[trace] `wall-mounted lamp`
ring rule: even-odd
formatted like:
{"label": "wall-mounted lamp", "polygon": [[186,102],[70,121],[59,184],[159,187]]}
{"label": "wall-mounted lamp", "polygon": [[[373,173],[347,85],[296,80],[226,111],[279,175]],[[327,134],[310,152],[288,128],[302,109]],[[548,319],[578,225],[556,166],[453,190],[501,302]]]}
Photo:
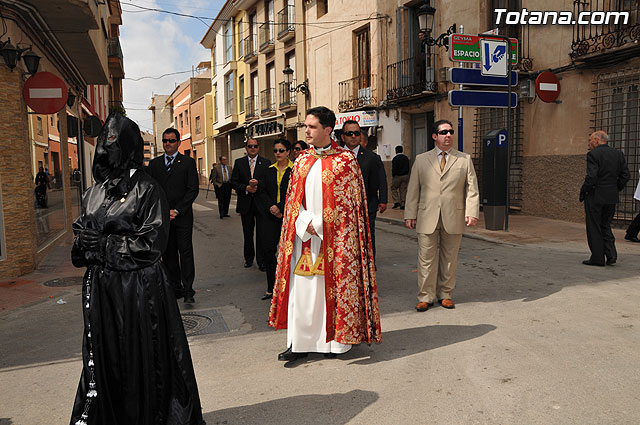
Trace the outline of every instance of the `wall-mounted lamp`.
{"label": "wall-mounted lamp", "polygon": [[450,26],[446,32],[441,34],[435,39],[431,37],[434,26],[434,20],[436,9],[429,5],[425,2],[418,10],[418,17],[420,30],[419,33],[419,37],[423,44],[430,46],[436,45],[440,47],[444,46],[446,50],[448,50],[449,36],[455,33],[457,28],[455,23]]}
{"label": "wall-mounted lamp", "polygon": [[32,51],[31,47],[22,49],[18,47],[14,47],[10,42],[10,38],[8,38],[6,42],[0,42],[0,52],[5,64],[13,71],[21,57],[22,58],[29,74],[36,74],[39,65],[40,57]]}
{"label": "wall-mounted lamp", "polygon": [[293,93],[295,92],[299,92],[305,95],[305,96],[309,96],[308,80],[306,80],[300,84],[295,87],[291,87],[292,85],[292,79],[294,72],[291,68],[287,65],[283,71],[285,82],[288,86],[288,90]]}

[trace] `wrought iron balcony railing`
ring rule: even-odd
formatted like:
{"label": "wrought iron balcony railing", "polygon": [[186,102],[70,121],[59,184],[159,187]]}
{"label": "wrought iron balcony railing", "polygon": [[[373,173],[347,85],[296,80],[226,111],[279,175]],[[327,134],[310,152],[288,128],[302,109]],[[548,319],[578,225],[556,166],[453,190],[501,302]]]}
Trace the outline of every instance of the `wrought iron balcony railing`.
{"label": "wrought iron balcony railing", "polygon": [[259,48],[260,52],[268,51],[274,47],[274,25],[273,21],[267,21],[259,26]]}
{"label": "wrought iron balcony railing", "polygon": [[249,62],[257,58],[257,40],[255,34],[251,34],[244,38],[243,44],[244,46],[244,50],[243,54],[245,62]]}
{"label": "wrought iron balcony railing", "polygon": [[275,88],[271,88],[260,91],[260,111],[261,115],[268,114],[277,110],[275,105],[276,101],[275,96]]}
{"label": "wrought iron balcony railing", "polygon": [[375,106],[377,103],[377,91],[375,86],[376,74],[364,74],[339,83],[339,93],[340,97],[338,106],[340,111],[344,111],[351,110],[367,106]]}
{"label": "wrought iron balcony railing", "polygon": [[427,92],[433,93],[437,92],[437,83],[435,82],[434,67],[427,67],[424,57],[413,57],[387,66],[387,98],[391,100],[407,97]]}
{"label": "wrought iron balcony railing", "polygon": [[279,12],[277,16],[278,26],[278,39],[281,40],[287,39],[289,35],[293,35],[295,30],[294,24],[295,20],[295,9],[294,5],[287,5]]}
{"label": "wrought iron balcony railing", "polygon": [[279,82],[279,100],[280,98],[279,107],[281,109],[286,109],[290,107],[296,106],[297,102],[297,96],[295,91],[293,92],[289,89],[297,87],[296,80],[293,80],[289,85],[285,82]]}
{"label": "wrought iron balcony railing", "polygon": [[108,39],[108,57],[116,57],[123,61],[123,55],[119,39],[118,37],[113,37]]}
{"label": "wrought iron balcony railing", "polygon": [[258,102],[258,95],[253,95],[245,98],[245,115],[246,119],[253,119],[259,117]]}
{"label": "wrought iron balcony railing", "polygon": [[[574,0],[573,5],[573,16],[576,21],[573,27],[573,40],[571,46],[571,57],[578,58],[624,46],[636,44],[640,39],[640,3],[635,0]],[[578,18],[582,16],[582,20],[589,17],[596,18],[595,12],[604,17],[603,22],[599,24],[587,23],[580,23]]]}

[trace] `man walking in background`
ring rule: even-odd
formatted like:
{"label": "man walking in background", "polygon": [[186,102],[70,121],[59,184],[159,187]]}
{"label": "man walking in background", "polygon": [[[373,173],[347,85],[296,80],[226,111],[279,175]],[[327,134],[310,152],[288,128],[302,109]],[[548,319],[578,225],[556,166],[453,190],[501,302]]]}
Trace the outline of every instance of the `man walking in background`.
{"label": "man walking in background", "polygon": [[218,200],[218,204],[220,219],[222,219],[229,216],[228,212],[232,189],[231,184],[231,177],[233,168],[227,164],[228,161],[226,156],[219,156],[219,163],[214,166],[212,170],[210,180],[213,185]]}
{"label": "man walking in background", "polygon": [[195,275],[194,255],[192,242],[193,224],[193,214],[192,205],[197,197],[199,189],[199,179],[194,159],[183,155],[177,152],[181,142],[179,130],[172,128],[168,128],[163,132],[162,141],[165,153],[151,160],[148,167],[149,174],[158,182],[165,192],[170,211],[170,231],[167,247],[162,257],[177,299],[184,297],[184,303],[193,303],[195,293],[193,286]]}
{"label": "man walking in background", "polygon": [[395,147],[396,154],[392,161],[392,178],[391,189],[394,202],[393,209],[399,208],[404,209],[410,170],[410,162],[408,157],[403,152],[403,146],[400,145]]}
{"label": "man walking in background", "polygon": [[611,223],[615,210],[615,206],[619,201],[619,191],[623,189],[630,177],[625,157],[621,151],[611,148],[608,144],[608,134],[600,129],[590,135],[588,145],[589,151],[587,155],[587,170],[585,179],[580,192],[580,202],[584,201],[587,237],[589,247],[592,255],[588,260],[584,260],[583,264],[593,266],[602,266],[615,264],[617,260],[617,253],[614,236],[611,230]]}

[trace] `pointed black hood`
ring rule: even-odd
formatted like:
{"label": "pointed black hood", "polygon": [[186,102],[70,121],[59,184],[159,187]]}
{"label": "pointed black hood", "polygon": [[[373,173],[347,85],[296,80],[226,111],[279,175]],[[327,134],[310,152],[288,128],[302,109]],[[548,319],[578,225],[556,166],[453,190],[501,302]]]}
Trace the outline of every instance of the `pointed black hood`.
{"label": "pointed black hood", "polygon": [[134,121],[115,113],[111,113],[105,122],[98,137],[93,164],[93,178],[100,184],[108,181],[109,193],[116,188],[119,195],[126,194],[128,190],[130,169],[143,169],[143,159],[144,143],[138,126]]}

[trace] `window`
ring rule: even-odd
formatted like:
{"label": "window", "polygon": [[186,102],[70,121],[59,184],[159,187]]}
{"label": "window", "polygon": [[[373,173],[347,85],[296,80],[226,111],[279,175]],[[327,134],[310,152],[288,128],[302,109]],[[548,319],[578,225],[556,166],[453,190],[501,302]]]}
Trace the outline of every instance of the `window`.
{"label": "window", "polygon": [[54,126],[54,117],[52,114],[50,117],[50,125],[53,126]]}
{"label": "window", "polygon": [[225,83],[225,102],[226,100],[225,109],[225,115],[229,116],[235,113],[234,107],[235,105],[234,98],[234,76],[233,71],[225,76],[224,85]]}
{"label": "window", "polygon": [[174,119],[174,125],[177,126],[178,126],[178,116],[175,116]]}
{"label": "window", "polygon": [[[354,34],[355,38],[356,47],[355,74],[356,76],[366,78],[365,83],[369,82],[371,71],[371,61],[370,40],[369,27]],[[364,87],[369,87],[369,83],[364,85]]]}
{"label": "window", "polygon": [[323,16],[327,13],[328,13],[328,0],[317,0],[317,18],[319,18]]}
{"label": "window", "polygon": [[201,132],[201,127],[200,116],[196,116],[195,119],[195,132],[196,134],[200,134]]}
{"label": "window", "polygon": [[41,117],[37,117],[37,134],[41,136],[43,135],[43,124],[42,119]]}
{"label": "window", "polygon": [[184,115],[185,115],[184,124],[185,127],[189,127],[190,126],[188,114],[188,110],[185,110]]}
{"label": "window", "polygon": [[218,97],[217,84],[214,84],[213,88],[214,94],[214,122],[217,122],[218,120]]}
{"label": "window", "polygon": [[238,41],[238,56],[240,57],[244,56],[244,42],[243,38],[244,34],[243,27],[243,21],[239,19],[237,27]]}
{"label": "window", "polygon": [[238,89],[239,93],[239,113],[243,113],[245,109],[244,104],[244,76],[240,76],[239,79]]}
{"label": "window", "polygon": [[234,58],[233,51],[233,20],[229,20],[224,28],[224,33],[223,37],[224,43],[224,47],[225,63],[231,62]]}
{"label": "window", "polygon": [[216,50],[216,46],[215,42],[214,42],[212,50],[212,74],[214,77],[217,73],[217,69]]}
{"label": "window", "polygon": [[184,126],[183,121],[183,114],[181,114],[183,113],[179,114],[179,128],[182,128]]}
{"label": "window", "polygon": [[487,29],[491,29],[498,28],[500,35],[507,35],[511,37],[518,38],[519,32],[519,25],[515,24],[507,25],[504,18],[502,19],[499,26],[496,26],[496,20],[497,16],[496,9],[505,9],[509,12],[515,11],[520,12],[522,9],[522,0],[490,0],[490,6],[488,9],[490,12],[490,20]]}

